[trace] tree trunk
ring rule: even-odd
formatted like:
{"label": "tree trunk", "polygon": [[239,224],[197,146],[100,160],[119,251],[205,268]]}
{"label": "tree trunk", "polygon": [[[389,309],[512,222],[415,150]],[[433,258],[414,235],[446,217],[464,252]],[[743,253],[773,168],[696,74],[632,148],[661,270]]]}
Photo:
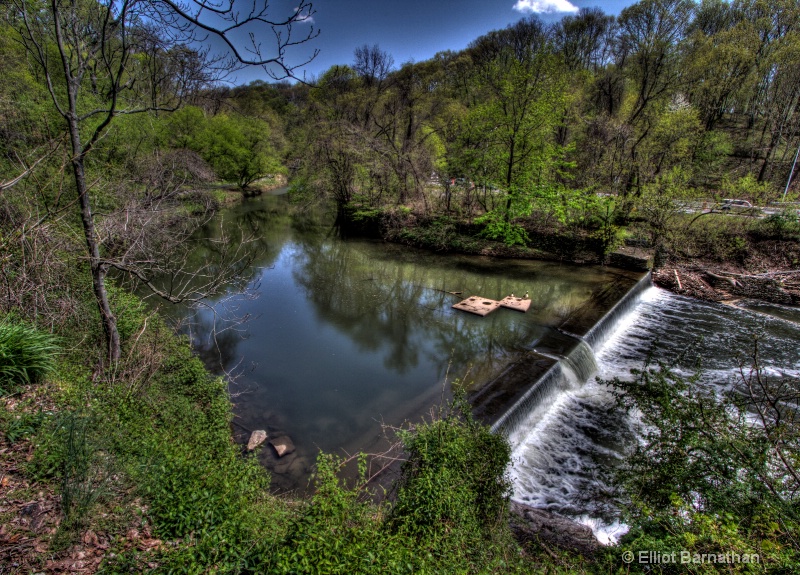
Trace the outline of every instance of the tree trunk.
{"label": "tree trunk", "polygon": [[81,147],[79,129],[76,121],[72,119],[68,122],[73,152],[72,166],[81,214],[81,220],[89,255],[89,260],[92,278],[93,290],[100,312],[107,349],[107,358],[113,363],[120,358],[121,349],[120,338],[115,317],[111,310],[105,285],[105,278],[107,274],[107,266],[103,264],[100,257],[99,242],[96,234],[88,189],[86,184],[84,160]]}

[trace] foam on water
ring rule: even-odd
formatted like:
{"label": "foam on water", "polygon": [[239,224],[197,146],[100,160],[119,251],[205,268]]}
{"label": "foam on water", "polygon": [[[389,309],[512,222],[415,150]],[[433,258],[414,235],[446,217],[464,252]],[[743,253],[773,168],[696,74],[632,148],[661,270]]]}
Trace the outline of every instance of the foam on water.
{"label": "foam on water", "polygon": [[[758,333],[761,362],[767,374],[800,377],[800,325],[728,306],[698,301],[650,287],[641,290],[626,302],[624,311],[598,331],[592,345],[596,360],[596,374],[600,379],[631,378],[631,369],[641,369],[649,358],[673,365],[676,372],[687,376],[702,372],[698,385],[709,390],[729,389],[741,381],[739,362],[746,364],[753,347],[753,336]],[[573,380],[567,385],[555,386],[557,396],[547,401],[547,409],[534,409],[509,437],[513,448],[512,476],[515,500],[574,518],[590,526],[601,540],[612,542],[626,530],[619,522],[609,486],[609,473],[636,440],[633,421],[617,407],[610,390],[583,367],[579,378],[566,361],[560,371]]]}

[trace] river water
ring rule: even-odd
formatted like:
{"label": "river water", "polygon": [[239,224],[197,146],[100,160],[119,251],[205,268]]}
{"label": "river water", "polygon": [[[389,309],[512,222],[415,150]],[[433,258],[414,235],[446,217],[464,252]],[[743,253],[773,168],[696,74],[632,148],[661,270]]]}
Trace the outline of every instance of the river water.
{"label": "river water", "polygon": [[[748,373],[755,336],[759,341],[759,360],[769,377],[800,377],[800,322],[786,320],[798,318],[796,309],[782,307],[779,314],[769,315],[726,305],[698,301],[652,287],[642,293],[616,322],[605,338],[595,344],[595,368],[591,378],[579,380],[567,372],[565,386],[550,399],[549,407],[519,425],[511,436],[514,464],[511,471],[515,486],[514,499],[580,520],[593,527],[602,540],[613,540],[626,530],[616,522],[616,509],[610,499],[609,474],[635,440],[635,423],[617,408],[608,387],[596,379],[631,378],[631,369],[642,369],[649,357],[651,362],[660,361],[673,366],[675,371],[688,377],[700,372],[698,385],[711,392],[735,388],[741,381],[740,364]],[[751,302],[744,302],[747,307],[775,312],[771,306],[760,307]]]}
{"label": "river water", "polygon": [[[564,322],[603,314],[605,300],[597,295],[626,291],[642,276],[611,269],[437,254],[381,242],[340,238],[329,215],[314,211],[293,214],[287,196],[254,198],[224,211],[203,230],[192,265],[209,264],[220,251],[220,243],[228,244],[243,236],[254,238],[245,246],[258,257],[244,271],[252,294],[222,297],[190,313],[185,310],[172,310],[203,359],[213,370],[233,376],[230,388],[235,406],[234,428],[242,442],[253,429],[265,429],[271,437],[288,435],[298,450],[290,456],[279,458],[269,446],[259,452],[260,459],[273,473],[273,486],[278,490],[304,489],[318,451],[346,454],[381,449],[384,425],[397,426],[416,420],[451,396],[450,381],[462,378],[471,390],[493,377],[535,343],[559,334],[555,329]],[[483,318],[450,308],[463,297],[477,295],[495,299],[528,292],[534,303],[528,314],[502,308]]]}

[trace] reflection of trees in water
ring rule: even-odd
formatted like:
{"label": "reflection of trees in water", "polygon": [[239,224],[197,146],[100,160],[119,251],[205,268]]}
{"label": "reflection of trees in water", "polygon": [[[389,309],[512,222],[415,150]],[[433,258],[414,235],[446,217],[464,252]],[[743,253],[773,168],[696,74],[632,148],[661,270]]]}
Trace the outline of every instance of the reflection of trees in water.
{"label": "reflection of trees in water", "polygon": [[269,204],[260,202],[254,206],[243,205],[237,210],[231,210],[220,215],[202,229],[195,237],[195,246],[186,262],[189,269],[199,269],[204,265],[213,269],[225,263],[226,254],[234,250],[241,255],[238,264],[239,281],[237,287],[241,289],[250,284],[262,268],[267,267],[273,264],[288,236],[288,227],[290,219],[289,205],[284,202],[270,202]]}
{"label": "reflection of trees in water", "polygon": [[[330,240],[320,245],[307,241],[299,253],[294,273],[295,281],[306,290],[307,296],[322,317],[352,339],[362,351],[386,350],[384,366],[400,374],[415,366],[423,356],[436,365],[441,376],[450,361],[453,375],[461,375],[470,363],[474,366],[469,378],[483,379],[505,362],[510,355],[531,343],[544,328],[531,321],[519,321],[505,314],[518,313],[503,309],[483,318],[476,318],[452,311],[451,306],[461,298],[444,292],[459,291],[468,285],[473,290],[496,297],[508,293],[518,280],[484,270],[480,273],[446,266],[377,257],[362,245]],[[532,285],[528,288],[540,307],[543,302],[573,304],[576,289],[567,281]]]}
{"label": "reflection of trees in water", "polygon": [[188,335],[193,349],[209,370],[218,375],[229,373],[235,366],[239,360],[239,355],[236,350],[244,335],[240,328],[243,323],[230,319],[220,321],[216,314],[206,310],[192,316],[184,325],[182,332]]}
{"label": "reflection of trees in water", "polygon": [[[240,362],[235,350],[244,335],[242,327],[248,318],[238,313],[238,302],[257,297],[259,288],[255,283],[262,270],[273,265],[287,240],[291,237],[290,226],[293,222],[291,206],[285,197],[246,199],[242,204],[226,209],[195,234],[191,251],[187,253],[183,269],[191,281],[202,284],[202,275],[192,279],[190,275],[200,269],[212,273],[231,263],[230,253],[237,253],[240,257],[235,261],[236,281],[229,286],[227,293],[213,303],[213,310],[200,303],[190,310],[186,305],[170,306],[163,309],[163,313],[177,325],[180,332],[189,336],[198,355],[208,367],[216,373],[226,373]],[[306,230],[311,231],[315,223],[306,216]],[[163,284],[175,279],[162,276],[157,280]]]}

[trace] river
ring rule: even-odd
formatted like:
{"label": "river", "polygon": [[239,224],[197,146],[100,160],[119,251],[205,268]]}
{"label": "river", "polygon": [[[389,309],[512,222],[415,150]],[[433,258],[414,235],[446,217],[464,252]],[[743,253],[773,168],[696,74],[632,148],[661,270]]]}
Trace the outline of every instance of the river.
{"label": "river", "polygon": [[[257,256],[244,273],[248,289],[245,295],[227,294],[195,310],[171,309],[170,314],[191,337],[194,347],[212,370],[230,375],[237,439],[244,442],[250,431],[263,428],[271,437],[288,435],[298,450],[280,459],[269,446],[258,453],[264,465],[273,472],[273,486],[278,490],[304,490],[318,451],[344,454],[381,449],[385,426],[396,427],[418,419],[451,396],[450,382],[460,379],[472,392],[537,343],[559,335],[555,329],[566,321],[579,324],[603,313],[606,304],[601,295],[626,292],[642,275],[601,267],[579,267],[546,262],[503,260],[474,256],[443,255],[377,241],[340,238],[330,214],[316,210],[296,212],[286,196],[263,196],[222,211],[201,233],[191,266],[212,263],[221,241],[234,242],[249,236],[246,249]],[[527,314],[501,308],[484,318],[452,309],[452,305],[471,294],[496,299],[513,293],[520,295],[528,292],[534,304]]]}
{"label": "river", "polygon": [[[740,361],[752,348],[752,334],[760,334],[762,360],[771,374],[800,375],[798,310],[742,302],[744,309],[683,298],[640,282],[643,275],[604,267],[438,254],[372,240],[340,238],[331,213],[294,208],[287,196],[263,196],[224,210],[200,232],[193,265],[213,263],[219,244],[250,237],[243,245],[255,258],[244,271],[246,294],[231,293],[195,310],[174,309],[170,312],[211,370],[229,375],[237,440],[245,443],[252,429],[265,429],[270,437],[289,435],[297,450],[281,459],[269,446],[259,451],[259,459],[271,472],[276,491],[304,491],[318,451],[342,454],[380,450],[387,429],[421,418],[450,397],[452,381],[461,380],[475,398],[515,367],[538,362],[552,378],[525,402],[513,400],[525,408],[512,419],[503,418],[504,403],[485,414],[477,403],[476,410],[509,434],[513,449],[514,499],[585,521],[603,538],[612,539],[620,533],[614,505],[608,501],[608,474],[636,440],[635,423],[617,409],[608,388],[594,378],[627,377],[648,358],[672,363],[687,376],[702,368],[701,384],[709,389],[735,385]],[[463,296],[476,295],[494,299],[528,292],[534,304],[527,314],[501,308],[484,318],[451,309]],[[521,384],[525,389],[535,381],[530,377]]]}

